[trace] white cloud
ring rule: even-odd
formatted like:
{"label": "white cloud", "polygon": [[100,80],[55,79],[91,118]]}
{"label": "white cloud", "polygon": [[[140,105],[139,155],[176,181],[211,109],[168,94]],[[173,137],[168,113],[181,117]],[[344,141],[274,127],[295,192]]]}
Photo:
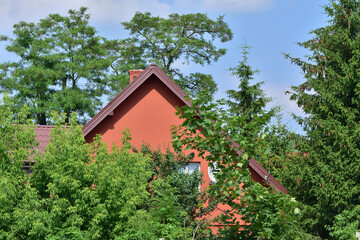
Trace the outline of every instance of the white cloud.
{"label": "white cloud", "polygon": [[60,0],[9,0],[0,0],[0,34],[9,34],[13,25],[14,24],[20,21],[35,22],[51,13],[57,13],[65,15],[69,9],[79,9],[79,7],[84,6],[89,7],[89,12],[91,15],[91,22],[118,22],[130,20],[136,11],[150,11],[154,15],[167,16],[170,11],[171,6],[165,3],[160,3],[159,0]]}
{"label": "white cloud", "polygon": [[274,0],[202,0],[202,7],[206,9],[211,11],[213,10],[217,11],[234,12],[252,12],[261,11],[270,7],[273,1]]}
{"label": "white cloud", "polygon": [[84,0],[81,2],[86,2],[85,6],[89,7],[93,17],[94,17],[94,20],[103,22],[112,21],[126,21],[131,19],[134,14],[138,11],[143,12],[147,11],[151,12],[155,16],[159,15],[163,17],[167,16],[170,11],[171,6],[165,3],[161,3],[157,0],[110,0]]}

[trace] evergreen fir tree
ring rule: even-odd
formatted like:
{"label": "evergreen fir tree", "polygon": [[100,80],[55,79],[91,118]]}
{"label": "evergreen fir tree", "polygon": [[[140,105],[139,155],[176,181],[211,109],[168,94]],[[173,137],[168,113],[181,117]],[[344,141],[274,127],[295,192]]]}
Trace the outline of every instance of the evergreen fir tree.
{"label": "evergreen fir tree", "polygon": [[[248,63],[248,55],[251,48],[244,43],[242,46],[243,52],[243,58],[236,67],[230,69],[233,75],[239,79],[239,83],[238,90],[231,89],[226,91],[228,98],[226,102],[229,108],[228,111],[230,116],[236,116],[244,118],[243,124],[238,128],[245,134],[249,133],[251,128],[252,128],[251,124],[254,117],[256,115],[265,113],[265,105],[273,99],[266,97],[264,92],[262,88],[263,82],[258,82],[252,85],[251,86],[251,82],[254,81],[254,75],[260,72],[256,68],[254,71]],[[273,110],[266,114],[272,115]]]}
{"label": "evergreen fir tree", "polygon": [[325,238],[329,237],[328,229],[332,229],[335,216],[346,210],[350,210],[360,203],[360,120],[360,39],[359,35],[360,27],[360,2],[356,0],[330,0],[328,5],[323,8],[330,19],[327,26],[319,28],[311,32],[315,37],[307,41],[298,44],[312,53],[304,60],[286,55],[292,62],[301,67],[304,74],[305,82],[297,86],[292,87],[291,97],[308,115],[296,118],[306,132],[306,136],[302,137],[298,146],[299,151],[296,161],[292,161],[290,169],[294,177],[293,185],[287,187],[291,194],[295,194],[297,199],[308,206],[304,223],[313,233]]}

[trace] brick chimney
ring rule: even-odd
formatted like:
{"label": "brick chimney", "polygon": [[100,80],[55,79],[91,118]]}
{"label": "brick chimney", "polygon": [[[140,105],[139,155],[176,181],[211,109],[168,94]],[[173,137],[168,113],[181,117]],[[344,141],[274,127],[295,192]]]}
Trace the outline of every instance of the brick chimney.
{"label": "brick chimney", "polygon": [[144,70],[130,70],[128,71],[130,79],[130,83],[136,79]]}

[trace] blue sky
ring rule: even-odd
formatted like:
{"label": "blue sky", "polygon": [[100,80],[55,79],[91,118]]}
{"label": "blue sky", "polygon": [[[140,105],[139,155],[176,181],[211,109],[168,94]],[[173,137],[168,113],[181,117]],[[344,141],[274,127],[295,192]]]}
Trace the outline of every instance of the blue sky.
{"label": "blue sky", "polygon": [[[307,53],[304,49],[297,46],[296,42],[301,42],[311,38],[310,31],[326,24],[326,18],[321,7],[328,2],[324,0],[30,0],[0,0],[0,34],[11,36],[12,26],[21,20],[29,22],[35,22],[51,13],[59,13],[65,15],[69,9],[77,9],[81,6],[87,6],[91,15],[90,24],[95,27],[100,35],[111,39],[128,37],[127,32],[122,29],[120,22],[129,21],[136,11],[148,11],[157,16],[165,17],[171,13],[207,13],[210,18],[216,18],[220,15],[225,15],[224,20],[228,23],[234,34],[233,41],[225,43],[217,43],[218,47],[227,48],[229,53],[210,66],[202,67],[194,64],[182,65],[180,61],[176,64],[185,72],[202,72],[212,74],[219,87],[216,98],[225,97],[224,91],[237,88],[238,82],[227,69],[236,66],[241,59],[241,51],[240,47],[244,42],[253,47],[249,56],[249,65],[261,71],[256,77],[256,81],[265,81],[264,88],[268,96],[273,97],[272,105],[281,104],[284,108],[284,121],[289,122],[289,126],[296,131],[300,131],[300,127],[292,120],[289,113],[302,114],[296,103],[290,101],[284,93],[292,85],[297,85],[304,81],[299,68],[291,64],[289,60],[284,59],[282,52],[289,53],[293,56],[302,57]],[[0,58],[1,62],[13,60],[14,56],[4,51],[6,43],[0,43]]]}

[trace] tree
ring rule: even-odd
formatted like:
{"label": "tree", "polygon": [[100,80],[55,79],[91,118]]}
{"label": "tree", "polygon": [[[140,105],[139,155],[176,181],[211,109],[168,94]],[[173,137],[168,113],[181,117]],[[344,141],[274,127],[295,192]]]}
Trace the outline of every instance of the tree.
{"label": "tree", "polygon": [[313,39],[298,44],[311,52],[304,60],[285,55],[293,63],[299,66],[304,74],[305,82],[297,86],[292,87],[291,97],[307,115],[303,117],[295,117],[306,131],[306,136],[302,136],[297,147],[299,158],[293,162],[290,170],[294,177],[293,182],[288,189],[297,199],[307,205],[307,218],[303,221],[310,231],[324,238],[330,238],[328,229],[332,228],[336,216],[346,210],[350,210],[359,204],[360,192],[359,184],[360,180],[360,147],[359,143],[360,135],[360,94],[360,74],[359,70],[360,48],[358,35],[360,30],[360,6],[359,1],[349,0],[330,0],[324,9],[329,18],[328,25],[317,29],[310,33],[314,35]]}
{"label": "tree", "polygon": [[0,183],[2,187],[0,189],[0,239],[9,239],[8,237],[15,217],[12,213],[14,207],[18,205],[22,197],[21,193],[26,186],[28,179],[24,174],[22,169],[23,165],[23,161],[27,161],[31,160],[30,157],[33,153],[33,149],[36,144],[33,122],[26,120],[28,108],[22,108],[17,117],[18,118],[14,120],[11,103],[9,97],[5,96],[4,101],[0,106]]}
{"label": "tree", "polygon": [[[241,120],[236,120],[239,124],[238,128],[239,134],[249,138],[249,142],[253,141],[252,145],[253,151],[252,156],[260,162],[274,177],[278,179],[284,184],[289,184],[294,178],[291,172],[287,171],[289,163],[292,159],[295,151],[296,137],[287,127],[281,123],[281,110],[280,106],[274,107],[267,111],[265,109],[266,105],[273,99],[267,97],[262,88],[263,82],[258,82],[252,85],[251,82],[254,81],[254,76],[260,71],[252,69],[248,62],[248,56],[250,47],[245,44],[242,46],[243,50],[243,59],[235,68],[231,68],[233,74],[240,79],[239,90],[227,90],[228,99],[226,102],[228,106],[228,115],[234,118],[238,118]],[[306,234],[301,228],[302,238],[311,238],[311,235]],[[270,120],[275,117],[277,121],[274,125]],[[297,207],[302,210],[304,208],[301,204],[297,203]]]}
{"label": "tree", "polygon": [[251,48],[245,44],[241,46],[243,50],[243,60],[235,67],[230,69],[231,73],[238,78],[240,82],[238,88],[240,89],[237,91],[233,89],[226,91],[228,98],[227,104],[229,107],[229,111],[230,115],[235,115],[237,116],[246,115],[248,118],[249,123],[255,114],[261,113],[264,109],[267,103],[269,103],[272,99],[265,96],[264,90],[260,87],[265,83],[263,82],[259,82],[253,85],[250,85],[250,82],[254,80],[254,75],[260,72],[257,70],[253,70],[251,66],[248,63],[248,55]]}
{"label": "tree", "polygon": [[[275,108],[273,108],[268,112],[265,110],[266,104],[270,102],[272,99],[265,96],[264,90],[260,87],[264,84],[264,82],[260,82],[250,85],[250,84],[254,79],[254,75],[258,73],[258,70],[253,70],[251,66],[248,63],[248,55],[251,48],[245,44],[242,46],[243,52],[243,58],[241,62],[235,67],[230,69],[233,75],[239,79],[239,83],[238,90],[231,89],[226,91],[228,98],[226,102],[229,108],[228,111],[230,116],[235,116],[244,118],[243,123],[239,126],[239,131],[241,131],[241,134],[248,134],[255,131],[250,130],[254,127],[252,124],[254,118],[258,115],[268,114],[269,116],[273,116]],[[265,122],[259,127],[262,128],[265,126],[267,122]]]}
{"label": "tree", "polygon": [[155,150],[148,145],[144,145],[140,148],[142,153],[150,157],[150,161],[149,163],[152,174],[151,181],[157,179],[161,179],[168,183],[171,188],[176,190],[175,194],[178,199],[179,208],[177,209],[177,213],[186,212],[190,221],[194,221],[197,216],[198,205],[202,200],[200,197],[200,191],[199,187],[201,183],[201,175],[199,169],[190,174],[183,170],[188,166],[194,155],[187,156],[183,153],[174,153],[168,147],[164,153],[159,149]]}
{"label": "tree", "polygon": [[352,210],[345,210],[341,213],[336,216],[334,222],[333,226],[328,228],[330,232],[330,236],[334,238],[334,239],[345,240],[351,239],[356,240],[357,238],[355,233],[360,232],[360,205],[355,206]]}
{"label": "tree", "polygon": [[[149,181],[149,190],[150,196],[143,209],[148,210],[142,214],[131,219],[133,227],[128,230],[122,239],[131,239],[135,236],[144,235],[144,239],[157,239],[161,238],[172,239],[184,239],[191,236],[202,237],[205,227],[201,219],[198,219],[200,213],[198,209],[203,200],[199,187],[201,183],[201,178],[200,171],[195,171],[192,173],[187,173],[183,170],[189,163],[192,158],[191,156],[187,156],[182,153],[176,154],[168,148],[163,152],[159,149],[155,150],[147,145],[142,145],[140,152],[150,157],[149,165],[152,175]],[[144,223],[144,227],[138,227],[139,221]]]}
{"label": "tree", "polygon": [[[192,95],[196,95],[199,91],[205,89],[212,93],[216,92],[216,85],[211,76],[207,74],[194,73],[189,76],[185,76],[181,71],[174,66],[177,61],[193,62],[201,65],[210,64],[218,59],[226,53],[226,49],[216,47],[213,42],[219,39],[222,43],[232,39],[232,32],[221,16],[216,21],[208,18],[206,14],[170,14],[167,19],[152,16],[149,12],[143,13],[137,12],[131,21],[122,23],[125,29],[130,31],[130,34],[134,36],[126,41],[133,43],[123,50],[126,58],[134,49],[135,45],[142,53],[140,59],[144,60],[148,64],[154,62],[166,73],[178,83],[180,87],[189,91]],[[124,60],[124,57],[119,58]]]}
{"label": "tree", "polygon": [[[122,147],[113,146],[110,152],[107,145],[98,137],[90,144],[85,143],[81,128],[73,114],[68,125],[64,125],[67,116],[53,114],[54,128],[51,133],[51,140],[42,154],[37,153],[32,149],[37,145],[33,121],[27,119],[26,108],[22,109],[17,116],[18,120],[14,120],[10,99],[6,97],[4,103],[0,107],[0,182],[5,186],[0,189],[0,239],[157,239],[164,237],[171,239],[182,239],[193,234],[199,237],[196,208],[200,201],[199,194],[199,186],[201,179],[199,170],[189,175],[181,170],[191,158],[182,154],[175,154],[168,150],[164,153],[144,145],[140,152],[134,152],[131,143],[131,134],[127,131],[123,131]],[[23,161],[34,161],[33,172],[30,176],[23,171]]]}
{"label": "tree", "polygon": [[[213,205],[222,204],[230,207],[216,220],[225,227],[219,232],[220,236],[226,239],[255,239],[259,238],[270,239],[306,239],[310,237],[300,228],[298,203],[288,195],[282,194],[253,181],[248,168],[249,159],[258,154],[256,151],[261,141],[254,141],[253,136],[259,133],[259,126],[268,121],[269,115],[254,115],[252,122],[252,134],[240,134],[237,128],[247,120],[246,116],[229,116],[222,106],[208,101],[208,96],[193,100],[192,106],[186,106],[177,112],[184,121],[180,126],[173,128],[174,148],[178,150],[185,148],[194,150],[202,157],[206,159],[213,168],[216,164],[217,170],[214,174],[217,183],[210,186],[207,193]],[[239,143],[241,147],[235,148],[233,142]],[[241,151],[241,155],[236,154]]]}
{"label": "tree", "polygon": [[296,149],[297,142],[298,138],[297,134],[290,129],[287,125],[282,123],[281,109],[279,109],[279,112],[276,112],[276,122],[269,125],[261,135],[262,139],[266,143],[262,148],[258,150],[260,154],[257,160],[267,169],[269,173],[277,179],[288,189],[295,182],[293,172],[290,171],[289,168],[291,169],[291,164],[299,158],[300,158],[299,154]]}
{"label": "tree", "polygon": [[21,199],[10,212],[13,217],[8,235],[11,239],[58,239],[65,235],[70,235],[77,239],[113,239],[125,232],[129,218],[138,212],[140,206],[148,199],[147,184],[150,173],[147,169],[148,158],[142,154],[129,153],[129,135],[125,134],[121,150],[115,145],[110,153],[106,144],[101,141],[100,137],[90,144],[85,144],[80,125],[75,124],[76,119],[71,118],[70,126],[59,125],[59,121],[64,122],[66,116],[62,115],[55,121],[57,125],[51,133],[51,139],[43,154],[36,156],[36,160],[33,173],[20,192]]}
{"label": "tree", "polygon": [[109,68],[115,59],[111,52],[117,45],[117,41],[110,41],[96,35],[96,29],[88,24],[90,16],[84,6],[77,10],[69,10],[69,16],[61,16],[57,14],[52,14],[36,23],[20,22],[14,25],[13,33],[15,38],[1,36],[1,40],[8,41],[7,51],[15,54],[20,59],[16,62],[9,62],[0,64],[0,92],[8,92],[12,94],[16,109],[26,104],[30,107],[30,116],[35,119],[38,124],[50,124],[50,111],[66,112],[68,121],[71,112],[76,111],[81,118],[82,123],[89,117],[94,116],[101,106],[101,97],[109,91],[107,82],[111,80],[108,76]]}

